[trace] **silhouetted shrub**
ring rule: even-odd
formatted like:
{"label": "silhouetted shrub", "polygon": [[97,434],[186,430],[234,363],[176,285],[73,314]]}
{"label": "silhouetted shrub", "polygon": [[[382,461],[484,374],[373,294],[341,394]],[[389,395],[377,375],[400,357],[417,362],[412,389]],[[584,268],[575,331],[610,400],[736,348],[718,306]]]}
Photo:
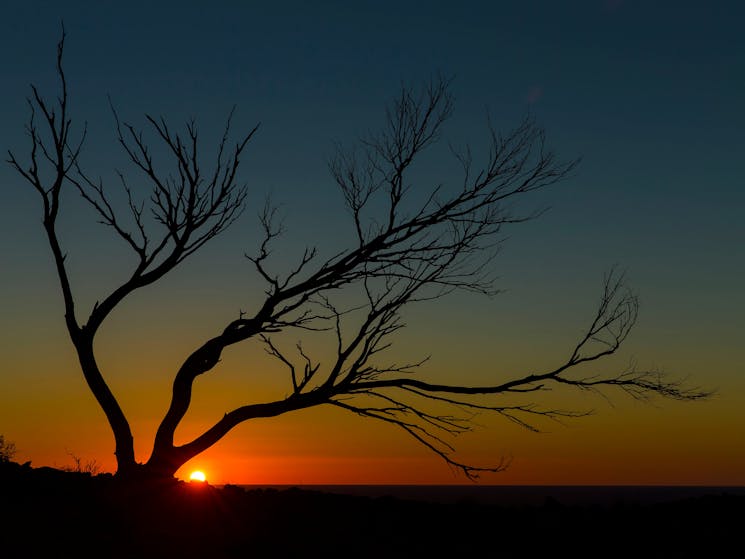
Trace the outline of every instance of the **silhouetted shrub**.
{"label": "silhouetted shrub", "polygon": [[0,462],[7,462],[11,461],[16,453],[16,447],[14,443],[9,441],[5,440],[3,435],[0,435]]}
{"label": "silhouetted shrub", "polygon": [[77,473],[86,473],[92,475],[96,475],[101,473],[101,466],[95,459],[83,461],[83,459],[73,453],[69,452],[67,453],[72,459],[75,465],[67,466],[61,468],[63,471]]}

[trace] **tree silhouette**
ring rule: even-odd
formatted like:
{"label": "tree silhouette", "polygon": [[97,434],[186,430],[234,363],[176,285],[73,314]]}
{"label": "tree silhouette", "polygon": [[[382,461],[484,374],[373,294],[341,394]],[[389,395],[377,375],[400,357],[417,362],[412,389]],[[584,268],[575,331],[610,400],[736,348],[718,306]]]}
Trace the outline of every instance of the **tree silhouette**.
{"label": "tree silhouette", "polygon": [[[117,208],[103,183],[86,174],[79,159],[87,131],[73,132],[63,60],[64,30],[56,52],[60,92],[52,104],[32,85],[28,128],[32,147],[25,163],[9,150],[9,163],[39,193],[43,206],[43,224],[56,267],[65,308],[65,322],[87,384],[105,414],[114,435],[119,476],[172,476],[181,465],[210,447],[241,422],[327,404],[399,427],[467,476],[504,469],[505,461],[486,466],[463,463],[456,458],[448,436],[470,429],[469,413],[491,411],[530,429],[538,417],[576,417],[583,413],[521,403],[526,397],[561,385],[582,389],[618,388],[638,399],[654,394],[687,401],[707,396],[705,391],[685,386],[654,371],[624,370],[609,376],[581,373],[577,367],[616,353],[637,319],[638,300],[615,270],[607,274],[597,312],[565,362],[548,371],[514,376],[481,386],[428,382],[419,367],[424,362],[387,363],[382,359],[392,337],[402,328],[401,311],[411,303],[437,300],[458,289],[492,295],[495,285],[489,269],[504,226],[532,219],[537,214],[519,215],[509,210],[512,200],[565,179],[578,162],[561,162],[545,144],[543,131],[529,118],[503,136],[492,127],[488,153],[482,165],[475,164],[470,149],[451,150],[462,171],[462,181],[455,190],[437,186],[420,197],[408,185],[411,166],[427,148],[441,140],[442,126],[452,114],[453,101],[446,78],[436,78],[419,90],[404,87],[387,111],[383,130],[362,140],[354,149],[339,148],[329,167],[351,216],[350,246],[323,260],[315,248],[308,248],[288,274],[275,274],[268,262],[274,242],[283,231],[269,202],[259,214],[264,236],[256,253],[247,256],[267,286],[263,300],[252,313],[242,313],[186,357],[175,375],[170,403],[156,433],[151,456],[145,464],[136,462],[130,425],[99,368],[93,346],[96,334],[115,308],[135,291],[155,283],[237,220],[246,205],[247,187],[237,179],[241,158],[258,126],[231,142],[231,112],[211,166],[204,167],[201,142],[195,122],[188,122],[184,133],[175,132],[164,119],[146,116],[149,130],[171,158],[175,173],[157,166],[144,132],[122,121],[112,106],[119,144],[150,185],[145,198],[118,174],[128,204]],[[214,369],[226,347],[252,339],[263,343],[267,351],[287,368],[289,395],[279,400],[246,404],[230,411],[192,441],[176,446],[173,435],[190,406],[194,379]],[[97,213],[100,221],[128,244],[136,259],[129,277],[96,303],[84,321],[77,308],[57,227],[62,191],[74,188]],[[290,330],[328,330],[335,338],[336,351],[332,363],[322,367],[300,343],[292,355],[280,347],[275,334]],[[350,305],[350,292],[359,295]]]}

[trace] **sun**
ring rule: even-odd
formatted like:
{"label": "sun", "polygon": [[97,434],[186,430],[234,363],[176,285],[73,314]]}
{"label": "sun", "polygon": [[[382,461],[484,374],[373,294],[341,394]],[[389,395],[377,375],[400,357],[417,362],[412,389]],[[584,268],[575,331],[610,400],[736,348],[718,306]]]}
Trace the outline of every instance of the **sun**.
{"label": "sun", "polygon": [[191,481],[204,482],[206,481],[206,476],[204,472],[200,471],[193,471],[190,475],[190,479]]}

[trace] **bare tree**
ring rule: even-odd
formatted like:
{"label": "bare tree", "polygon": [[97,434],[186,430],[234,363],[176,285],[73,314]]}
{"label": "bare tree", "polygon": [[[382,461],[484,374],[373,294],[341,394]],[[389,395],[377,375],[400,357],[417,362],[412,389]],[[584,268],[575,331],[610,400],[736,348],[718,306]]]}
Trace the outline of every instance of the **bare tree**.
{"label": "bare tree", "polygon": [[[85,379],[106,416],[114,435],[119,476],[172,476],[182,464],[213,445],[241,422],[326,404],[399,427],[469,477],[505,468],[504,460],[486,467],[458,462],[449,437],[469,429],[471,412],[491,411],[530,429],[538,417],[575,417],[582,413],[507,401],[563,385],[581,389],[618,388],[639,399],[655,394],[685,401],[705,397],[707,392],[684,386],[653,371],[625,370],[607,377],[579,372],[580,366],[615,353],[634,326],[639,302],[616,271],[607,275],[596,314],[566,360],[551,370],[501,379],[484,386],[431,383],[422,375],[422,360],[405,363],[384,362],[391,338],[404,326],[400,313],[412,303],[437,300],[458,289],[488,294],[495,292],[489,268],[504,227],[537,217],[510,212],[511,201],[565,179],[578,162],[562,162],[546,147],[542,130],[529,118],[503,136],[489,124],[490,142],[485,161],[477,166],[469,148],[451,151],[462,172],[462,180],[454,189],[440,186],[421,192],[410,186],[411,167],[429,147],[441,140],[442,128],[454,108],[448,80],[437,77],[420,91],[405,87],[388,109],[381,133],[363,139],[353,150],[339,148],[329,167],[349,211],[353,243],[328,259],[310,247],[287,274],[276,273],[269,264],[272,245],[283,232],[270,203],[259,213],[264,236],[256,253],[247,256],[266,285],[264,299],[252,313],[241,313],[188,355],[175,374],[170,404],[157,431],[149,460],[143,464],[136,462],[130,425],[100,370],[94,351],[94,337],[114,309],[134,291],[154,283],[230,226],[244,210],[247,189],[236,177],[242,155],[258,126],[231,144],[229,117],[213,163],[205,169],[197,124],[189,122],[184,133],[175,132],[162,118],[146,117],[150,131],[170,155],[175,173],[156,166],[146,135],[113,112],[119,144],[150,185],[144,200],[121,173],[118,182],[129,203],[117,208],[101,180],[94,180],[83,170],[80,157],[86,130],[73,137],[63,60],[64,32],[56,53],[60,92],[55,103],[48,103],[32,85],[28,129],[32,147],[26,164],[9,151],[9,163],[39,193],[43,206],[43,224],[56,266],[65,307],[65,322]],[[286,367],[289,396],[279,400],[246,404],[226,413],[203,433],[184,445],[174,445],[174,434],[191,404],[193,380],[215,368],[225,347],[254,339]],[[131,248],[136,260],[130,275],[97,303],[84,321],[80,320],[57,228],[61,192],[75,188],[105,224]],[[332,362],[322,367],[300,343],[291,354],[277,338],[278,332],[320,330],[334,336],[336,351]],[[358,294],[357,304],[349,305],[349,292]],[[51,171],[49,180],[42,179],[42,165]]]}

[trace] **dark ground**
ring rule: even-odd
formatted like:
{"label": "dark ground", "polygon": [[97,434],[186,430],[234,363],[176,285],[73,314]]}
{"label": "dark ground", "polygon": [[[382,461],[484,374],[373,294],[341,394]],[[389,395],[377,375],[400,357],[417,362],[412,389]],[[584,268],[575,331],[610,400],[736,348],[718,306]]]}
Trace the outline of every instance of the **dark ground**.
{"label": "dark ground", "polygon": [[566,505],[551,499],[539,506],[504,506],[473,503],[431,503],[387,497],[365,497],[296,489],[245,490],[234,486],[218,488],[203,484],[186,483],[121,485],[108,476],[97,476],[5,463],[0,465],[0,557],[109,558],[222,558],[226,557],[289,558],[342,557],[357,558],[482,557],[621,558],[733,557],[741,553],[745,523],[745,496],[719,493],[655,504]]}

